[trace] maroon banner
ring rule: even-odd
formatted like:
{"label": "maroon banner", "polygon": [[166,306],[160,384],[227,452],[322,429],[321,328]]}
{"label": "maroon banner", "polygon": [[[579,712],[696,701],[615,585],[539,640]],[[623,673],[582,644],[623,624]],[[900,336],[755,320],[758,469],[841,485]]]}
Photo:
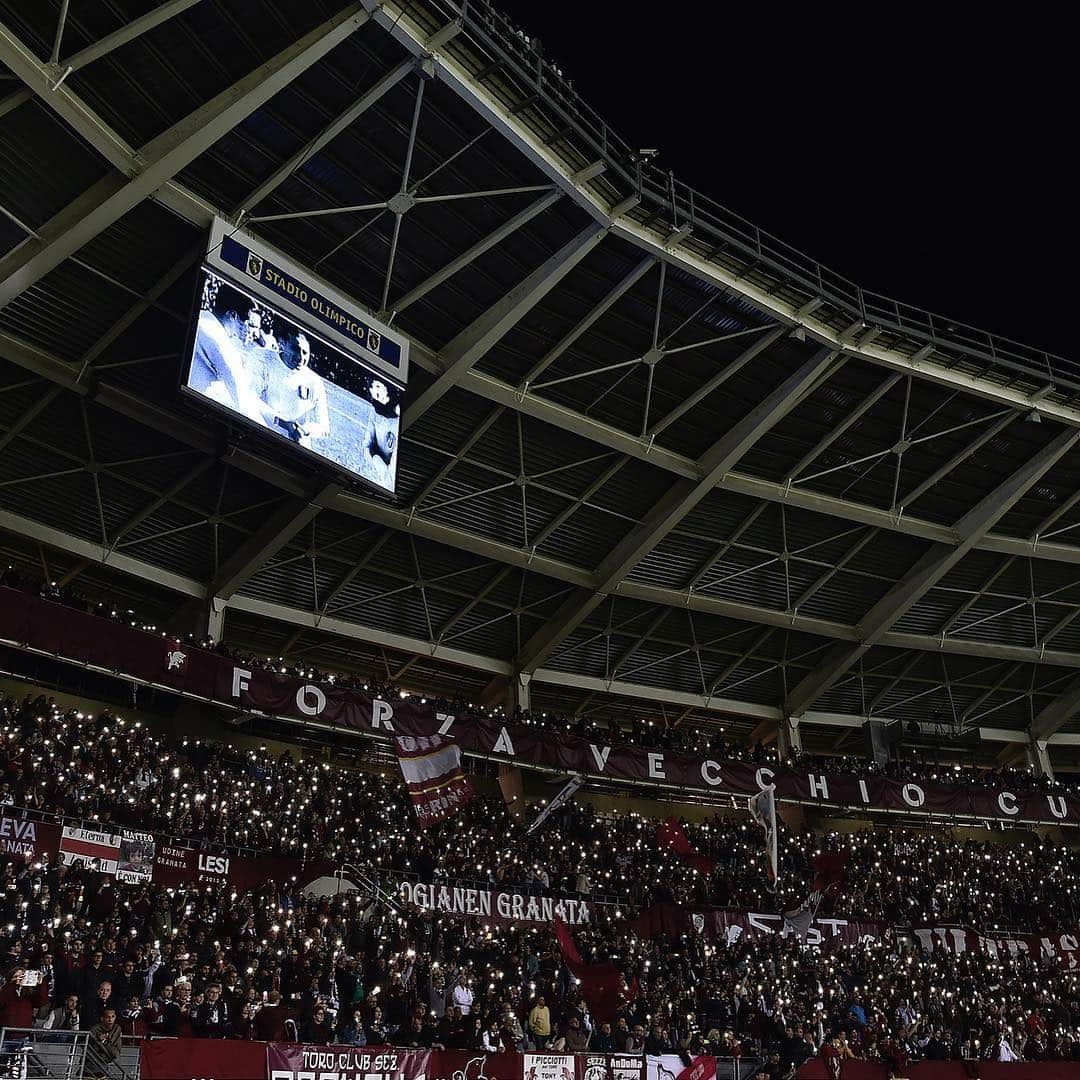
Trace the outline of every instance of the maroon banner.
{"label": "maroon banner", "polygon": [[266,1080],[371,1080],[427,1080],[431,1077],[430,1066],[432,1051],[395,1049],[387,1047],[355,1047],[351,1046],[268,1043],[266,1047]]}
{"label": "maroon banner", "polygon": [[161,1040],[143,1040],[140,1046],[140,1080],[202,1080],[207,1077],[216,1080],[262,1080],[266,1075],[266,1044],[245,1041],[190,1039],[165,1039]]}
{"label": "maroon banner", "polygon": [[182,846],[159,842],[156,850],[153,871],[153,882],[173,887],[188,885],[215,886],[228,885],[241,892],[255,888],[270,880],[279,882],[294,881],[302,885],[324,876],[332,876],[335,866],[326,860],[303,863],[298,860],[266,855],[258,858],[193,850]]}
{"label": "maroon banner", "polygon": [[[730,944],[744,935],[755,938],[777,935],[792,935],[793,931],[784,929],[784,915],[722,909],[704,912],[693,912],[690,916],[692,928],[710,937],[723,938]],[[806,940],[807,945],[817,945],[825,948],[858,944],[864,941],[881,941],[885,935],[886,929],[882,923],[825,917],[816,919],[811,923]]]}
{"label": "maroon banner", "polygon": [[27,820],[8,814],[3,814],[0,818],[0,862],[6,862],[9,857],[20,857],[30,861],[40,860],[44,854],[54,859],[59,849],[61,830],[59,825],[45,822]]}
{"label": "maroon banner", "polygon": [[1014,956],[1026,953],[1046,959],[1058,959],[1062,966],[1071,969],[1080,968],[1080,930],[1056,931],[1035,935],[983,934],[967,927],[941,927],[924,926],[912,928],[916,939],[924,951],[944,950],[959,955],[965,952],[978,952],[993,958],[1001,956]]}
{"label": "maroon banner", "polygon": [[[140,1049],[140,1076],[145,1080],[299,1080],[507,1080],[646,1080],[666,1059],[626,1055],[549,1055],[489,1054],[460,1051],[394,1050],[390,1048],[315,1046],[223,1040],[169,1039],[142,1042]],[[903,1075],[915,1080],[1080,1080],[1080,1063],[1051,1061],[1003,1063],[980,1061],[923,1062],[907,1065]],[[841,1080],[886,1080],[888,1069],[877,1061],[847,1060],[842,1063]],[[825,1059],[815,1056],[798,1068],[798,1080],[836,1080]]]}
{"label": "maroon banner", "polygon": [[0,816],[0,862],[14,856],[36,861],[46,857],[71,865],[85,866],[129,884],[151,881],[170,887],[193,885],[210,886],[228,885],[240,892],[256,888],[268,881],[291,882],[304,886],[333,875],[337,866],[328,860],[303,861],[268,855],[251,857],[230,853],[213,853],[193,849],[172,838],[125,828],[89,830],[78,825],[24,818],[12,807]]}
{"label": "maroon banner", "polygon": [[1012,790],[919,780],[893,780],[783,766],[769,767],[681,752],[608,744],[469,713],[457,715],[409,701],[384,699],[329,683],[317,684],[255,667],[110,619],[92,615],[13,589],[0,588],[0,640],[226,705],[301,720],[316,718],[378,737],[451,735],[465,753],[482,754],[514,764],[712,793],[750,795],[775,782],[779,799],[809,804],[1075,826],[1080,825],[1080,799],[1070,795],[1026,794]]}
{"label": "maroon banner", "polygon": [[457,813],[461,807],[475,798],[475,791],[471,782],[463,773],[461,765],[461,750],[454,738],[436,733],[417,737],[407,735],[395,737],[394,744],[400,769],[420,826],[425,828],[443,821]]}

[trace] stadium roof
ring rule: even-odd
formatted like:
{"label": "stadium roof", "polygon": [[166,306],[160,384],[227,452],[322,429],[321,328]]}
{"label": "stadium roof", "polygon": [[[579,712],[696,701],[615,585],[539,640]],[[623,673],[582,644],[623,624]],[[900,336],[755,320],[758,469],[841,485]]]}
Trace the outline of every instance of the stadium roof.
{"label": "stadium roof", "polygon": [[[652,167],[583,103],[520,30],[484,3],[311,0],[167,0],[148,12],[139,0],[0,2],[0,519],[8,558],[37,563],[164,618],[184,601],[223,607],[228,640],[330,667],[375,667],[417,689],[487,692],[526,672],[534,710],[617,709],[723,723],[731,733],[769,732],[784,713],[800,718],[806,749],[832,748],[868,716],[937,721],[1006,741],[1025,731],[1073,744],[1080,686],[1080,366],[865,291]],[[216,215],[276,245],[410,337],[412,366],[394,500],[349,484],[179,394],[199,258]]]}

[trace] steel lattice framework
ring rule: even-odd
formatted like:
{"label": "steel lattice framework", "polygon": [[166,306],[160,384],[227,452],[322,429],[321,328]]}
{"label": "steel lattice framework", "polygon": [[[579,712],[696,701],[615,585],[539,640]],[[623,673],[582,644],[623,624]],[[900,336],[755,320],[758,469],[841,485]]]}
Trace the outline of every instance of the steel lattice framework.
{"label": "steel lattice framework", "polygon": [[[866,292],[639,160],[500,14],[483,3],[310,0],[188,0],[15,3],[0,3],[0,517],[8,556],[166,617],[197,609],[230,641],[332,667],[369,667],[421,689],[485,693],[528,685],[534,707],[569,713],[612,709],[766,734],[784,717],[797,720],[808,748],[830,748],[867,718],[940,720],[1016,748],[1031,738],[1070,746],[1080,692],[1080,370],[1074,364]],[[414,369],[403,426],[396,501],[345,486],[178,394],[197,261],[215,214],[266,238],[410,337]]]}

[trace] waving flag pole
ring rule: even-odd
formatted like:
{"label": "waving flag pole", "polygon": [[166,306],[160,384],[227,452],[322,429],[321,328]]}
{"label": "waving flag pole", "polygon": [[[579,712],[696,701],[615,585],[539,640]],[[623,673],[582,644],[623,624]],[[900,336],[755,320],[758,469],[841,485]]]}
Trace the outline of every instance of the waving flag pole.
{"label": "waving flag pole", "polygon": [[771,784],[756,795],[749,799],[749,811],[753,820],[763,828],[767,871],[771,892],[776,890],[778,879],[778,858],[775,793],[775,784]]}
{"label": "waving flag pole", "polygon": [[583,776],[575,773],[561,790],[539,814],[526,831],[526,835],[530,835],[538,829],[548,818],[552,814],[568,802],[585,782]]}

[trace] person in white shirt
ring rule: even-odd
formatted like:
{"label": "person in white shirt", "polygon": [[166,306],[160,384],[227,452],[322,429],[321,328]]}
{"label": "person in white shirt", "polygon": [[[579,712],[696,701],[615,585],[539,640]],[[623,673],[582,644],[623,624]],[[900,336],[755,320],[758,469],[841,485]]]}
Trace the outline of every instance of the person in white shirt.
{"label": "person in white shirt", "polygon": [[473,990],[469,987],[467,975],[461,974],[451,994],[453,1004],[458,1007],[462,1016],[468,1016],[472,1008],[474,997]]}
{"label": "person in white shirt", "polygon": [[1006,1035],[1003,1032],[1000,1036],[997,1051],[997,1060],[1000,1062],[1010,1062],[1022,1060],[1021,1056],[1013,1049]]}

